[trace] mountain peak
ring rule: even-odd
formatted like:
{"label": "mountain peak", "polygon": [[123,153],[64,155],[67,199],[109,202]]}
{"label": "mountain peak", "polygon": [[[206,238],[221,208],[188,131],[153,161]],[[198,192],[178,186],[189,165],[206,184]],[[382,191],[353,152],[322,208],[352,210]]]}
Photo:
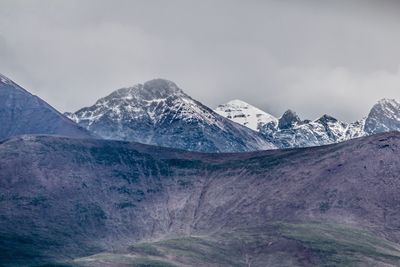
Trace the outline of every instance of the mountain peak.
{"label": "mountain peak", "polygon": [[5,84],[9,84],[9,85],[13,84],[12,80],[11,80],[7,77],[0,73],[0,83]]}
{"label": "mountain peak", "polygon": [[168,90],[176,90],[181,91],[175,83],[169,80],[160,78],[157,78],[147,81],[144,83],[144,87],[156,89],[161,90],[161,89]]}
{"label": "mountain peak", "polygon": [[365,130],[368,134],[372,134],[381,132],[394,131],[400,131],[400,103],[393,99],[387,99],[385,98],[380,100],[374,105],[370,111],[365,123]]}
{"label": "mountain peak", "polygon": [[329,115],[325,114],[322,116],[318,119],[317,118],[317,122],[320,122],[321,124],[325,124],[329,122],[334,123],[339,121],[335,118]]}
{"label": "mountain peak", "polygon": [[232,100],[226,103],[225,105],[235,106],[240,107],[246,107],[251,106],[250,104],[244,101],[237,99],[233,99],[235,100]]}
{"label": "mountain peak", "polygon": [[278,127],[281,129],[286,129],[290,128],[301,121],[298,115],[293,111],[289,109],[287,111],[286,110],[280,119],[279,118]]}
{"label": "mountain peak", "polygon": [[147,97],[156,98],[166,98],[172,95],[181,95],[179,96],[185,95],[183,91],[173,82],[168,80],[162,79],[154,79],[144,83],[140,90],[143,95],[143,96]]}
{"label": "mountain peak", "polygon": [[[108,96],[104,99],[123,99],[131,100],[133,99],[150,100],[164,99],[173,96],[177,96],[181,97],[184,96],[188,96],[173,82],[168,80],[162,79],[155,79],[147,81],[143,84],[137,84],[131,87],[124,88],[118,89],[113,92]],[[100,99],[101,102],[103,99]]]}
{"label": "mountain peak", "polygon": [[17,89],[23,92],[28,93],[27,91],[13,81],[9,78],[0,73],[0,86],[6,86],[10,88],[10,89],[12,88]]}
{"label": "mountain peak", "polygon": [[81,137],[88,138],[92,135],[65,117],[44,101],[38,97],[33,95],[5,76],[0,74],[0,126],[0,140],[6,138],[13,136],[25,134],[41,134],[60,135],[72,137]]}
{"label": "mountain peak", "polygon": [[399,105],[399,104],[395,99],[383,98],[379,100],[376,105]]}

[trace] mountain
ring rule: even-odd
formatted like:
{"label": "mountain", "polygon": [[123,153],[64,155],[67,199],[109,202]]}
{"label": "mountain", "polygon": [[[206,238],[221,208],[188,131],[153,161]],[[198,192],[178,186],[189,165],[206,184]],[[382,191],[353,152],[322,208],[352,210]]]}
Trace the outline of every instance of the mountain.
{"label": "mountain", "polygon": [[58,135],[81,138],[81,137],[86,138],[92,135],[86,130],[80,127],[69,119],[64,116],[57,111],[40,98],[31,94],[8,78],[0,74],[0,140],[12,136],[24,134],[47,134]]}
{"label": "mountain", "polygon": [[286,111],[278,121],[272,121],[264,125],[260,128],[260,132],[272,143],[281,148],[305,147],[325,145],[344,141],[359,137],[383,132],[400,131],[400,103],[392,99],[382,99],[372,107],[367,117],[358,121],[351,123],[342,122],[331,116],[325,115],[313,121],[307,120],[301,120],[297,114],[290,110]]}
{"label": "mountain", "polygon": [[214,111],[220,115],[233,121],[239,124],[246,126],[251,129],[255,131],[259,131],[262,126],[272,121],[276,122],[278,120],[274,116],[263,111],[243,101],[239,100],[232,100],[225,104],[219,105]]}
{"label": "mountain", "polygon": [[132,141],[168,147],[178,148],[192,151],[211,152],[229,152],[250,151],[275,148],[259,134],[245,127],[232,122],[216,113],[204,105],[188,96],[173,82],[161,79],[156,79],[128,88],[122,88],[99,100],[92,106],[83,108],[72,114],[67,114],[70,118],[86,129],[106,139]]}
{"label": "mountain", "polygon": [[24,136],[0,141],[0,264],[4,266],[94,266],[98,267],[143,266],[397,266],[400,261],[400,216],[399,211],[400,133],[393,132],[373,135],[327,146],[296,149],[223,154],[197,153],[127,142],[47,136]]}

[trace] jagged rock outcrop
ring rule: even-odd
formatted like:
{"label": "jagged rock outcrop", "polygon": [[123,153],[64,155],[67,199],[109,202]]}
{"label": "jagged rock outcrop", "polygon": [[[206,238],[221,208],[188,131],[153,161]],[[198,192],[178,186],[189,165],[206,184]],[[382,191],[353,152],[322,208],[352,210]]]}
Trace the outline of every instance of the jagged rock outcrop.
{"label": "jagged rock outcrop", "polygon": [[276,124],[276,122],[271,122],[261,127],[260,131],[270,142],[281,148],[306,147],[325,145],[339,142],[377,133],[395,131],[400,131],[400,103],[394,100],[383,99],[374,105],[367,117],[352,123],[346,123],[338,120],[328,115],[324,115],[320,118],[313,121],[307,120],[302,121],[293,111],[286,111]]}
{"label": "jagged rock outcrop", "polygon": [[368,115],[365,121],[364,132],[367,134],[372,134],[384,132],[395,131],[400,131],[400,103],[393,99],[383,99],[373,106]]}

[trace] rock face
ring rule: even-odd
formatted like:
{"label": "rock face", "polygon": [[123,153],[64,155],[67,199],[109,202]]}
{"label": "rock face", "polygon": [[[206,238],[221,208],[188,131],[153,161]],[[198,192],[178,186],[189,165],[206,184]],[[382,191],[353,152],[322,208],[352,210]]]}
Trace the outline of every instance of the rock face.
{"label": "rock face", "polygon": [[374,105],[369,114],[365,122],[364,130],[366,134],[373,134],[383,132],[396,131],[400,131],[400,103],[393,99],[381,99],[378,103]]}
{"label": "rock face", "polygon": [[225,104],[219,105],[214,111],[222,116],[227,118],[237,123],[245,126],[255,131],[259,131],[262,126],[272,121],[276,122],[277,120],[275,117],[243,101],[239,100],[232,100]]}
{"label": "rock face", "polygon": [[300,118],[299,117],[296,113],[291,110],[287,110],[278,121],[278,127],[281,129],[289,129],[301,122]]}
{"label": "rock face", "polygon": [[325,115],[314,121],[301,121],[299,117],[292,111],[286,111],[282,117],[279,120],[278,124],[270,123],[264,126],[260,131],[265,137],[276,145],[281,148],[306,147],[330,144],[346,140],[346,132],[350,133],[354,132],[353,127],[349,127],[346,123],[341,122],[330,116]]}
{"label": "rock face", "polygon": [[260,132],[271,142],[280,148],[304,147],[325,145],[344,141],[359,137],[365,136],[377,133],[395,131],[400,131],[400,104],[394,100],[383,99],[373,106],[368,116],[364,119],[351,123],[342,122],[328,115],[324,115],[319,119],[312,121],[306,120],[302,121],[295,112],[289,110],[285,112],[278,122],[270,122],[260,128]]}
{"label": "rock face", "polygon": [[[90,139],[86,140],[44,136],[25,136],[6,140],[0,143],[0,254],[4,266],[34,266],[54,260],[64,260],[104,251],[116,251],[141,241],[158,240],[179,236],[198,236],[228,232],[234,229],[253,228],[251,236],[257,236],[257,227],[263,227],[274,222],[285,222],[290,223],[322,221],[359,227],[396,242],[400,241],[398,208],[400,204],[398,191],[400,187],[400,133],[383,133],[328,146],[298,149],[229,154],[194,153],[133,143]],[[294,238],[299,238],[299,232],[284,232],[296,236],[282,243],[275,243],[274,239],[262,239],[256,247],[266,247],[273,253],[281,251],[275,244],[287,249],[294,258],[297,252],[309,259],[315,259],[316,255],[305,247],[316,242],[311,236],[305,235],[305,243],[293,243]],[[95,264],[86,266],[125,266],[121,265]],[[238,239],[246,243],[246,235],[239,235]],[[243,260],[252,255],[243,254]],[[329,250],[327,256],[335,253]],[[352,240],[357,246],[357,238]]]}
{"label": "rock face", "polygon": [[82,128],[64,116],[38,97],[31,94],[9,79],[0,74],[0,140],[6,138],[17,135],[26,134],[45,134],[58,135],[81,138],[82,137],[90,137],[91,135],[88,131]]}
{"label": "rock face", "polygon": [[245,127],[232,122],[216,113],[187,95],[172,82],[161,79],[156,79],[131,87],[117,90],[108,96],[97,101],[95,105],[84,108],[68,116],[73,120],[90,131],[106,139],[123,140],[183,149],[192,151],[211,152],[229,152],[250,151],[275,148],[275,146],[266,141],[261,135]]}

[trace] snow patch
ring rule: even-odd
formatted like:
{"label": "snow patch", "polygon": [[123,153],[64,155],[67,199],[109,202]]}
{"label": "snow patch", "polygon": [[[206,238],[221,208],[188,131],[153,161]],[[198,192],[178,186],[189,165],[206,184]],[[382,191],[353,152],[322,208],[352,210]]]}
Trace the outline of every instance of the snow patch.
{"label": "snow patch", "polygon": [[265,112],[260,109],[249,104],[241,100],[236,100],[229,101],[229,102],[225,104],[219,105],[214,111],[220,115],[233,121],[237,123],[245,126],[253,130],[258,131],[263,126],[268,123],[273,121],[277,122],[277,118],[272,115]]}

